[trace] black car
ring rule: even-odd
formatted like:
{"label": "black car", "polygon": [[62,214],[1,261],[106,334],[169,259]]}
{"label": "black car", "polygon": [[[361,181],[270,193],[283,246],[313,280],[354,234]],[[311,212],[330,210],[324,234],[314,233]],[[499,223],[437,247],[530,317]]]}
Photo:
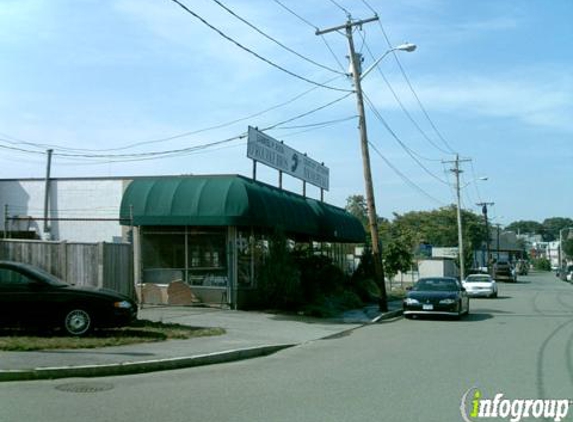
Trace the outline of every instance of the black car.
{"label": "black car", "polygon": [[137,317],[137,307],[133,300],[114,291],[103,289],[73,287],[54,276],[34,266],[10,261],[0,261],[0,327],[47,327],[52,328],[61,327],[70,335],[79,336],[87,333],[94,328],[113,327],[128,325]]}
{"label": "black car", "polygon": [[403,310],[404,316],[408,318],[414,315],[446,315],[459,317],[463,314],[469,314],[469,298],[466,291],[457,279],[448,277],[430,277],[420,279],[407,294],[403,302]]}

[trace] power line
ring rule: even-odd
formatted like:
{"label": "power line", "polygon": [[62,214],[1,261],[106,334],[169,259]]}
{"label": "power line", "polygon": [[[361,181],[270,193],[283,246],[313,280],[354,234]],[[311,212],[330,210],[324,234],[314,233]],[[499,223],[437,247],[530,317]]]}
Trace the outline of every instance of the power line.
{"label": "power line", "polygon": [[[429,143],[440,151],[444,153],[448,153],[450,152],[442,148],[433,141],[426,133],[421,127],[404,105],[388,80],[380,68],[380,66],[376,66],[378,72],[382,78],[398,104],[404,113],[414,126],[420,133]],[[370,55],[373,60],[375,60],[375,57],[366,42],[364,37],[366,48]],[[437,159],[433,161],[440,161]]]}
{"label": "power line", "polygon": [[[319,28],[303,17],[301,15],[278,0],[272,0],[277,4],[304,23],[309,26],[315,30],[315,32],[319,30]],[[325,37],[322,34],[320,37],[338,65],[342,72],[345,72],[345,68],[338,58],[338,57],[334,52],[332,48]]]}
{"label": "power line", "polygon": [[[244,132],[239,135],[218,141],[197,145],[185,148],[168,150],[125,154],[82,154],[76,153],[54,152],[52,155],[67,159],[75,158],[84,159],[103,159],[109,162],[120,162],[143,161],[192,154],[210,148],[222,145],[227,144],[233,141],[242,139],[246,137],[248,133]],[[343,100],[353,93],[346,93],[345,95],[313,109],[269,126],[260,130],[263,131],[274,129],[283,125],[310,115],[322,110]],[[28,150],[21,148],[5,146],[0,144],[0,148],[3,148],[33,154],[44,155],[44,152],[40,151]]]}
{"label": "power line", "polygon": [[448,205],[438,199],[437,199],[428,193],[405,175],[392,164],[391,161],[386,158],[372,142],[368,142],[372,148],[382,159],[402,180],[412,188],[428,198],[434,202],[442,206]]}
{"label": "power line", "polygon": [[334,87],[322,84],[295,73],[281,66],[262,56],[251,49],[243,45],[223,32],[219,29],[211,24],[178,0],[170,0],[180,6],[185,11],[190,14],[212,30],[216,32],[222,37],[235,45],[241,49],[256,57],[256,58],[289,75],[303,81],[327,89],[345,92],[351,92],[350,90],[341,88]]}
{"label": "power line", "polygon": [[351,16],[350,12],[345,8],[337,2],[334,0],[329,0],[330,2],[345,13],[348,18],[352,17]]}
{"label": "power line", "polygon": [[[67,147],[50,143],[33,142],[13,137],[4,133],[0,133],[0,140],[15,145],[21,144],[39,148],[43,151],[38,152],[43,155],[45,150],[50,148],[62,151],[95,153],[100,152],[104,152],[119,151],[150,144],[166,142],[172,140],[226,127],[257,117],[290,104],[307,95],[320,87],[315,86],[295,96],[290,99],[252,114],[220,124],[210,126],[192,131],[188,131],[177,134],[155,139],[131,143],[122,147],[103,149],[84,149]],[[326,81],[328,83],[341,77],[337,76]],[[30,150],[23,150],[27,152]]]}
{"label": "power line", "polygon": [[450,185],[448,182],[442,179],[429,170],[427,167],[422,164],[418,158],[416,158],[417,153],[416,153],[404,143],[392,129],[375,107],[371,101],[364,92],[364,97],[369,106],[371,110],[378,119],[392,136],[398,143],[406,152],[425,172],[438,181],[446,185]]}
{"label": "power line", "polygon": [[[438,137],[446,147],[451,153],[456,153],[440,132],[429,115],[429,114],[423,105],[410,80],[405,71],[398,56],[394,50],[393,55],[396,62],[406,82],[418,104],[420,108],[430,125]],[[378,20],[378,24],[386,41],[389,48],[392,48],[393,46],[380,20]],[[377,14],[374,8],[365,0],[361,0],[370,10]]]}
{"label": "power line", "polygon": [[270,40],[284,49],[295,55],[300,58],[314,65],[337,74],[345,75],[345,73],[331,68],[327,66],[317,62],[305,56],[290,48],[281,42],[266,33],[247,20],[240,16],[235,12],[231,9],[218,0],[211,0],[233,16],[266,38]]}

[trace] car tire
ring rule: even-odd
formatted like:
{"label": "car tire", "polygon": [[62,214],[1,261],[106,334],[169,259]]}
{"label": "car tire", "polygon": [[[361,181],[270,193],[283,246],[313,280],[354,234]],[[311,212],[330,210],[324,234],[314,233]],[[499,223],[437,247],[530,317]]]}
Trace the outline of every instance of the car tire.
{"label": "car tire", "polygon": [[80,308],[74,308],[69,311],[65,314],[63,327],[66,333],[72,336],[80,336],[85,334],[89,332],[92,328],[92,319],[88,311],[84,309]]}

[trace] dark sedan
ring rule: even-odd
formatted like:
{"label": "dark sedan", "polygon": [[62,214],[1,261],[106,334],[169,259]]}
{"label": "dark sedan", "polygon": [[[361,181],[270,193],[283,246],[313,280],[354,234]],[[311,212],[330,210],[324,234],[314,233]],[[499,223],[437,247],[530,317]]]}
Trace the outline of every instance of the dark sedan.
{"label": "dark sedan", "polygon": [[36,267],[16,262],[0,261],[0,327],[61,327],[70,335],[79,336],[87,333],[94,328],[113,327],[128,325],[136,318],[137,308],[133,300],[114,291],[103,289],[74,287],[62,281],[56,277]]}
{"label": "dark sedan", "polygon": [[407,294],[403,302],[403,310],[404,316],[408,318],[414,315],[446,315],[459,317],[463,314],[469,314],[469,299],[466,291],[457,279],[448,277],[430,277],[420,279]]}

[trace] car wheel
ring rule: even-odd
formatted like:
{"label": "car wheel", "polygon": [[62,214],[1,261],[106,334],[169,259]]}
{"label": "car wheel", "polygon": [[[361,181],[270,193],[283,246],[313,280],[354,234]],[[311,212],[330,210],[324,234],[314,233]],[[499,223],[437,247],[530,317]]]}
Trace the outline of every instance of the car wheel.
{"label": "car wheel", "polygon": [[88,332],[92,327],[92,320],[88,312],[80,308],[71,310],[65,315],[64,324],[64,329],[69,335],[78,336],[82,335]]}

